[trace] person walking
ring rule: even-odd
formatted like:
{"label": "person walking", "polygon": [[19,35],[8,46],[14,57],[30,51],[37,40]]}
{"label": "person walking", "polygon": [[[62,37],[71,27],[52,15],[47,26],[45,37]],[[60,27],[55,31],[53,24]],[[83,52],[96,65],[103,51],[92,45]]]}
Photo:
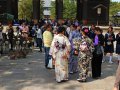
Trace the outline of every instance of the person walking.
{"label": "person walking", "polygon": [[118,54],[118,60],[120,65],[120,30],[119,32],[116,36],[116,54]]}
{"label": "person walking", "polygon": [[42,52],[42,30],[40,29],[40,25],[38,25],[37,36],[37,43],[40,50],[39,52]]}
{"label": "person walking", "polygon": [[114,50],[114,43],[113,43],[115,40],[115,35],[113,31],[113,27],[109,27],[108,30],[108,31],[105,35],[105,49],[104,47],[105,53],[105,57],[107,53],[110,53],[109,62],[110,63],[112,64],[113,63],[112,59]]}
{"label": "person walking", "polygon": [[13,50],[13,43],[14,31],[12,25],[13,24],[9,24],[8,31],[8,36],[9,42],[11,46],[10,50]]}
{"label": "person walking", "polygon": [[100,77],[101,77],[101,68],[103,56],[103,52],[101,47],[104,45],[104,37],[101,33],[101,29],[98,27],[95,28],[95,32],[94,45],[95,49],[93,53],[92,64],[91,62],[92,66],[91,64],[92,68],[92,78],[96,79]]}
{"label": "person walking", "polygon": [[70,43],[67,37],[64,35],[65,29],[64,27],[59,27],[58,29],[58,33],[54,38],[51,45],[50,51],[50,55],[52,55],[52,57],[55,61],[55,71],[56,81],[59,83],[63,81],[68,81],[68,62],[70,50]]}
{"label": "person walking", "polygon": [[51,32],[52,28],[50,24],[49,23],[46,27],[46,31],[44,31],[43,36],[44,49],[45,53],[45,67],[48,68],[47,65],[48,67],[49,60],[51,57],[49,54],[49,52],[53,38],[52,33]]}

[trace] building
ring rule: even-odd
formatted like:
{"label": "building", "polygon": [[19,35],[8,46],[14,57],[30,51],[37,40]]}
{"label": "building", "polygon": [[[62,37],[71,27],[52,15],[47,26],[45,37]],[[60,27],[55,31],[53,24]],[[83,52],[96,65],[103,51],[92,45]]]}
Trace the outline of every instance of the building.
{"label": "building", "polygon": [[[110,0],[76,0],[77,8],[77,13],[76,17],[79,21],[83,21],[84,20],[88,21],[89,24],[98,24],[105,25],[109,23],[109,10]],[[14,18],[17,19],[18,17],[18,0],[0,0],[0,14],[4,13],[8,13],[14,15]],[[56,7],[56,19],[62,19],[63,17],[63,1],[65,0],[55,0],[56,5],[55,9]],[[35,19],[39,20],[40,18],[40,1],[42,0],[33,0],[33,19]],[[50,12],[51,4],[51,0],[43,0],[44,14],[45,18],[49,18],[51,14]]]}
{"label": "building", "polygon": [[51,0],[43,0],[43,4],[44,12],[43,10],[44,18],[50,18],[51,14],[50,10],[51,6]]}
{"label": "building", "polygon": [[2,14],[6,13],[10,14],[14,16],[14,19],[18,19],[18,0],[0,0],[0,14]]}
{"label": "building", "polygon": [[83,4],[83,5],[87,6],[83,8],[84,12],[83,10],[83,19],[87,19],[90,24],[93,24],[91,23],[95,24],[99,24],[104,25],[109,23],[109,8],[110,0],[87,0],[85,1],[89,1]]}

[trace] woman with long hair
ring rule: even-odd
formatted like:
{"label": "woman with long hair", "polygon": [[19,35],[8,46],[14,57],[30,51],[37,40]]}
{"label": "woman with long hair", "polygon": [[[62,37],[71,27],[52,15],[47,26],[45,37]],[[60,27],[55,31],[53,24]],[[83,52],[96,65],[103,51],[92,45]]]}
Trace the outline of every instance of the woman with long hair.
{"label": "woman with long hair", "polygon": [[103,54],[103,52],[101,47],[104,45],[104,37],[101,33],[101,29],[98,27],[95,28],[95,32],[94,45],[95,49],[93,53],[92,66],[92,77],[95,79],[99,78],[100,76],[101,78],[101,69]]}

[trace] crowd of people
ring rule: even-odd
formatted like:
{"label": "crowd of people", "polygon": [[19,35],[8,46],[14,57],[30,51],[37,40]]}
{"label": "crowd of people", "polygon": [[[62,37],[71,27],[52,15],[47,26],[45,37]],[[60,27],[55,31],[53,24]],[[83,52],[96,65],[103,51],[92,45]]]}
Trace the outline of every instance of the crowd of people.
{"label": "crowd of people", "polygon": [[[103,30],[99,27],[94,26],[96,25],[91,25],[91,27],[86,26],[82,25],[84,26],[75,23],[71,24],[67,24],[67,25],[63,23],[53,27],[52,26],[48,25],[46,26],[48,27],[44,33],[43,34],[43,41],[45,48],[45,67],[48,68],[47,65],[48,67],[49,60],[53,59],[55,65],[55,69],[56,81],[58,82],[67,81],[69,77],[68,78],[68,74],[72,74],[78,72],[79,72],[79,76],[77,80],[81,82],[83,82],[87,81],[88,74],[89,70],[89,65],[91,61],[92,71],[92,78],[97,79],[101,77],[101,69],[102,61],[103,63],[106,59],[105,57],[107,53],[110,53],[109,60],[108,60],[111,65],[113,62],[113,56],[114,50],[118,56],[118,61],[120,61],[120,45],[119,41],[120,37],[120,33],[119,31],[117,35],[114,34],[112,25],[111,27],[110,25],[107,32],[104,36],[103,34]],[[114,49],[114,44],[115,40],[117,42],[116,45],[116,50],[115,50]],[[53,33],[53,37],[52,35]],[[47,50],[46,48],[47,46]]]}
{"label": "crowd of people", "polygon": [[[91,27],[88,26],[83,24],[83,25],[78,22],[77,20],[73,21],[68,20],[64,21],[63,20],[61,21],[48,21],[40,22],[39,24],[29,25],[25,24],[27,23],[22,23],[21,25],[16,28],[17,35],[21,35],[25,40],[29,37],[31,37],[34,41],[34,45],[38,46],[40,50],[39,51],[39,52],[43,52],[43,47],[44,45],[45,59],[45,68],[49,69],[48,65],[50,60],[52,59],[55,70],[56,81],[59,83],[63,81],[68,81],[69,79],[69,74],[79,73],[79,76],[77,80],[80,82],[86,82],[88,77],[88,73],[90,69],[90,64],[91,62],[92,74],[92,78],[97,79],[101,78],[101,68],[102,64],[106,59],[105,57],[107,53],[110,53],[109,60],[108,60],[111,65],[113,62],[113,54],[116,50],[116,54],[118,54],[118,60],[120,64],[120,30],[115,36],[112,25],[111,27],[110,25],[107,32],[104,36],[103,34],[103,30],[99,27],[94,26],[96,25],[91,25]],[[10,45],[11,43],[11,48],[9,49],[13,50],[14,45],[13,44],[13,39],[15,35],[11,23],[9,26],[9,30],[8,28],[6,33],[2,33],[3,27],[1,23],[0,24],[0,43],[4,38],[6,34],[8,37]],[[114,43],[116,40],[116,49],[115,51],[114,48]],[[0,53],[2,54],[2,49],[0,49]]]}

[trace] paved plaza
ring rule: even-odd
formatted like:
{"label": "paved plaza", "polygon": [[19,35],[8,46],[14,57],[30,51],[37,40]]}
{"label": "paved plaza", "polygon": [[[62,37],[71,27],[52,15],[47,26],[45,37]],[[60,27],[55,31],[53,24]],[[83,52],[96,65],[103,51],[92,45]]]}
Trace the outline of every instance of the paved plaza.
{"label": "paved plaza", "polygon": [[[54,69],[50,70],[49,69],[45,69],[44,64],[44,53],[40,53],[36,50],[35,50],[26,57],[28,58],[23,59],[13,60],[9,60],[7,56],[1,57],[0,60],[0,90],[112,90],[114,84],[115,78],[115,72],[117,67],[117,63],[115,62],[114,64],[110,64],[106,61],[102,66],[102,77],[99,79],[95,80],[91,78],[88,78],[88,81],[85,83],[81,83],[76,80],[78,75],[77,73],[72,75],[71,74],[68,82],[58,83],[55,80]],[[114,60],[116,60],[116,56],[114,54]]]}

